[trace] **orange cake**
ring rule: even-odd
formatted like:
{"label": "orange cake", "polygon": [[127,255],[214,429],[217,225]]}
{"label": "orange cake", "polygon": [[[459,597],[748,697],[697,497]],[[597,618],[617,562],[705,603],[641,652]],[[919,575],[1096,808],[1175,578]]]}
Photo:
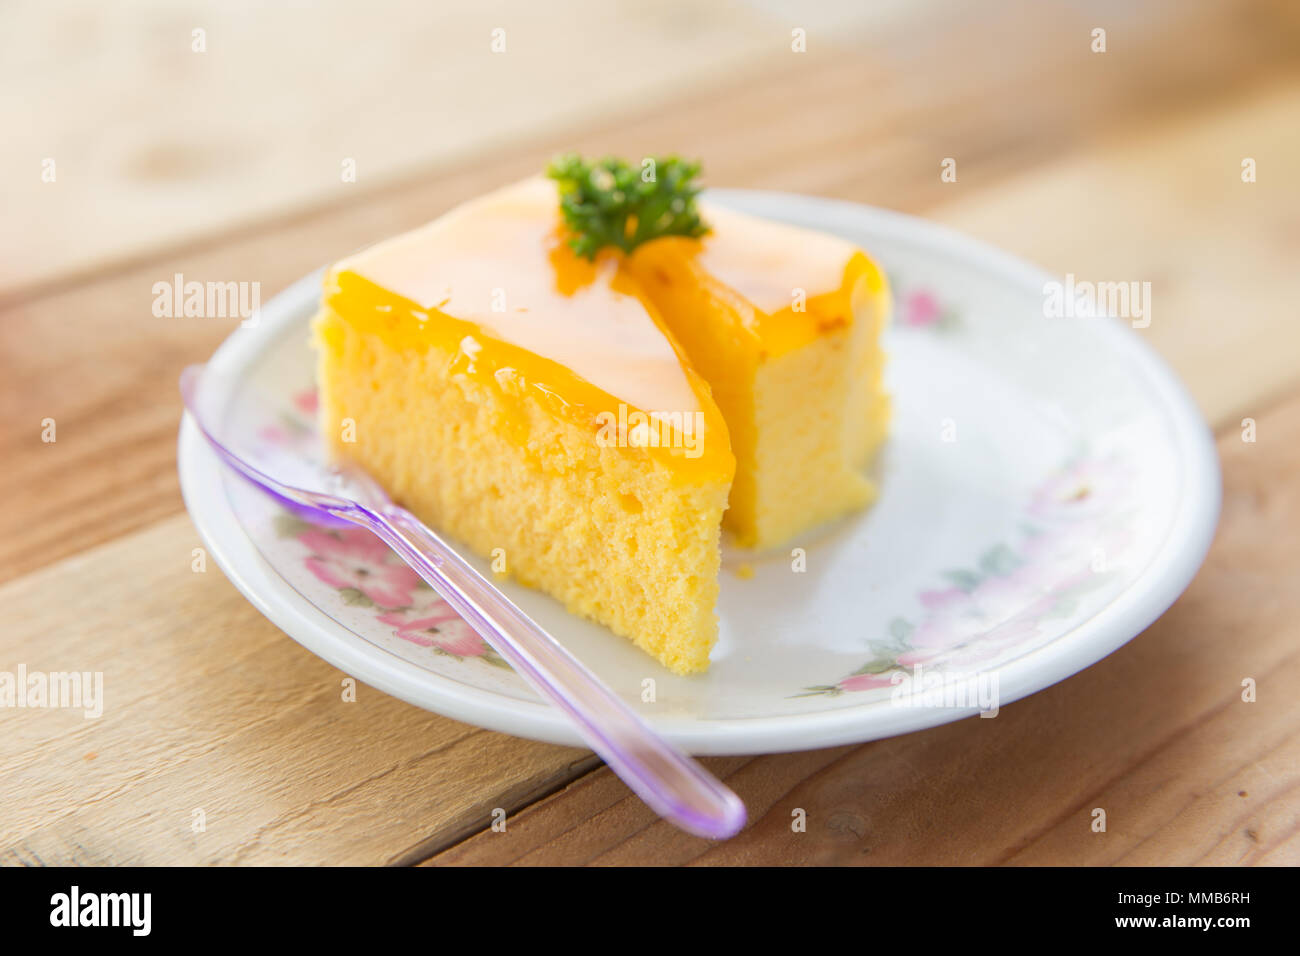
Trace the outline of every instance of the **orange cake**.
{"label": "orange cake", "polygon": [[769,547],[869,501],[874,491],[860,470],[884,434],[889,407],[880,387],[879,331],[889,306],[882,275],[863,253],[843,241],[703,206],[711,232],[701,238],[657,238],[628,253],[608,247],[582,258],[570,248],[555,183],[536,177],[470,202],[420,229],[376,245],[333,266],[315,325],[322,428],[335,454],[356,461],[420,518],[521,580],[629,639],[678,674],[705,670],[716,635],[720,529],[724,519],[742,545]]}
{"label": "orange cake", "polygon": [[329,271],[323,308],[316,321],[322,429],[337,454],[353,459],[425,522],[496,561],[495,566],[560,599],[571,611],[607,625],[680,674],[704,670],[715,638],[720,522],[735,466],[724,423],[705,383],[690,368],[650,303],[612,252],[588,263],[564,244],[554,184],[537,178],[472,201],[431,224],[347,258]]}
{"label": "orange cake", "polygon": [[884,275],[860,249],[835,237],[700,204],[711,231],[701,239],[666,237],[639,247],[630,258],[631,268],[700,373],[710,384],[729,429],[737,470],[724,523],[744,547],[769,548],[786,544],[801,532],[870,503],[876,491],[862,471],[885,435],[890,405],[882,386],[883,354],[878,341],[891,307]]}

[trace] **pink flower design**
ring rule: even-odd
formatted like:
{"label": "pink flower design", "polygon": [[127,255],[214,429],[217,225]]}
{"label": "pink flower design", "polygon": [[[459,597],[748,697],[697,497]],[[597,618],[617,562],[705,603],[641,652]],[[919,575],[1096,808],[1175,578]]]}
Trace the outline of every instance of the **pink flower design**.
{"label": "pink flower design", "polygon": [[[1122,511],[1129,492],[1132,470],[1122,459],[1078,459],[1035,488],[1024,512],[1031,524],[1015,552],[1001,545],[984,554],[978,567],[949,573],[961,586],[920,591],[918,599],[924,613],[915,629],[902,623],[883,659],[877,658],[876,664],[908,668],[921,664],[948,670],[975,669],[1014,648],[1041,639],[1051,615],[1073,613],[1074,600],[1104,578],[1106,562],[1130,548],[1134,531],[1122,520],[1111,520]],[[814,693],[866,690],[888,684],[888,671],[883,674],[854,674],[834,685],[805,688]],[[932,321],[933,298],[920,292],[908,302],[920,300],[919,313],[925,322]]]}
{"label": "pink flower design", "polygon": [[1043,586],[1059,594],[1082,584],[1097,573],[1094,569],[1095,562],[1107,560],[1107,556],[1120,553],[1123,549],[1116,537],[1100,533],[1096,528],[1081,528],[1074,531],[1051,530],[1032,537],[1025,542],[1024,551],[1028,562],[1026,568]]}
{"label": "pink flower design", "polygon": [[[303,558],[304,566],[317,579],[337,591],[343,603],[376,607],[376,620],[391,627],[396,638],[458,658],[472,658],[503,669],[510,666],[449,606],[375,536],[361,528],[329,529],[308,526],[286,512],[277,519],[277,534],[297,540],[308,552]],[[318,394],[314,387],[293,392],[290,405],[281,407],[276,421],[268,421],[256,431],[260,441],[277,447],[294,446],[295,452],[306,455],[315,454],[319,444],[314,424],[305,416],[314,416],[318,408]]]}
{"label": "pink flower design", "polygon": [[911,293],[904,299],[903,318],[904,324],[911,326],[921,327],[933,325],[940,320],[942,311],[938,302],[933,294],[924,290],[919,290]]}
{"label": "pink flower design", "polygon": [[314,416],[318,409],[318,394],[315,387],[295,393],[292,397],[293,403],[298,410],[307,415]]}
{"label": "pink flower design", "polygon": [[1076,523],[1084,519],[1094,518],[1111,511],[1128,494],[1130,474],[1128,469],[1115,460],[1080,459],[1065,469],[1051,476],[1034,490],[1027,511],[1034,519],[1046,522]]}
{"label": "pink flower design", "polygon": [[836,685],[840,691],[864,691],[876,688],[891,686],[891,673],[882,674],[861,674],[853,675],[842,680]]}
{"label": "pink flower design", "polygon": [[941,665],[946,669],[973,670],[1009,648],[1034,639],[1039,633],[1039,625],[1043,615],[1055,604],[1055,598],[1045,598],[1026,608],[1024,612],[973,635],[966,636],[962,641],[944,646],[917,647],[898,655],[898,665],[911,668],[919,664]]}
{"label": "pink flower design", "polygon": [[362,528],[347,528],[332,532],[314,529],[299,534],[299,540],[313,552],[305,564],[319,580],[338,589],[354,589],[375,604],[387,608],[401,608],[412,604],[412,591],[420,581],[415,571],[399,561],[378,538]]}
{"label": "pink flower design", "polygon": [[920,593],[919,598],[921,604],[928,610],[938,612],[947,612],[967,604],[970,600],[968,592],[958,588],[950,588],[942,590],[928,590]]}
{"label": "pink flower design", "polygon": [[[990,626],[994,626],[1042,605],[1058,582],[1042,580],[1037,568],[1029,563],[1006,575],[987,577],[971,593],[971,600]],[[1042,612],[1050,609],[1050,601]]]}
{"label": "pink flower design", "polygon": [[1057,606],[1060,595],[1092,574],[1085,553],[1064,577],[1054,569],[1028,562],[1008,574],[987,576],[968,593],[957,589],[939,592],[923,592],[921,600],[931,611],[908,639],[911,649],[898,656],[898,663],[905,667],[935,659],[943,652],[975,642],[994,650],[1030,639],[1037,633],[1039,621]]}
{"label": "pink flower design", "polygon": [[423,647],[434,647],[456,657],[484,657],[493,653],[489,645],[448,605],[432,591],[419,592],[414,606],[396,611],[391,611],[377,616],[379,621],[395,628],[395,636]]}
{"label": "pink flower design", "polygon": [[468,624],[453,613],[448,616],[438,616],[416,620],[395,632],[398,637],[417,643],[434,646],[456,657],[477,657],[489,655],[491,649]]}
{"label": "pink flower design", "polygon": [[927,616],[907,640],[912,649],[899,655],[898,662],[905,667],[935,657],[941,651],[964,643],[980,635],[989,629],[992,623],[973,606],[969,606],[965,611],[958,613],[949,613]]}

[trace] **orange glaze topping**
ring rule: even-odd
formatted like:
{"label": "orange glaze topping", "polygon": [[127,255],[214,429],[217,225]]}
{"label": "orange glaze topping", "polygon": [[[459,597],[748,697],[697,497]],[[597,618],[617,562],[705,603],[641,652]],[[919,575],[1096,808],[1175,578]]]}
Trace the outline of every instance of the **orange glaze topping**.
{"label": "orange glaze topping", "polygon": [[[614,426],[619,444],[641,442],[646,450],[691,475],[730,475],[734,465],[725,426],[702,379],[688,367],[655,310],[611,251],[590,262],[574,255],[564,242],[554,183],[538,178],[507,187],[460,207],[424,227],[372,246],[338,263],[326,278],[326,307],[359,330],[379,335],[391,348],[427,350],[431,345],[454,354],[456,371],[495,385],[506,397],[519,399],[527,393],[582,427]],[[638,430],[639,412],[653,423]]]}

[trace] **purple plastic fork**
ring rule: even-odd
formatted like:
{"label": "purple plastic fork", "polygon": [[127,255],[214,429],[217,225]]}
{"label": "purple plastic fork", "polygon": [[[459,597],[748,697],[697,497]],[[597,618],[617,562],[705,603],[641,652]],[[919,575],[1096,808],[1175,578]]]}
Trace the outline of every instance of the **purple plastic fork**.
{"label": "purple plastic fork", "polygon": [[660,737],[572,655],[411,513],[391,502],[379,486],[359,469],[322,464],[302,456],[283,463],[285,472],[273,477],[234,451],[217,426],[220,419],[201,403],[200,382],[211,377],[200,364],[185,369],[180,380],[181,393],[194,424],[223,462],[250,482],[301,514],[333,524],[357,524],[375,533],[446,600],[541,696],[569,716],[582,738],[654,812],[689,832],[712,839],[724,839],[737,833],[745,823],[746,811],[738,797],[698,763]]}

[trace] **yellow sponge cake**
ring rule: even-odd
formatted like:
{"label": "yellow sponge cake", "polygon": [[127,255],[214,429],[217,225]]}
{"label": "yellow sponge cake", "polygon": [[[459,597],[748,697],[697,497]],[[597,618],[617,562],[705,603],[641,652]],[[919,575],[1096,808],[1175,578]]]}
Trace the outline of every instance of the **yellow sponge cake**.
{"label": "yellow sponge cake", "polygon": [[878,341],[891,306],[884,275],[860,249],[838,238],[702,204],[700,210],[712,229],[701,239],[669,237],[645,244],[633,252],[629,264],[700,373],[708,381],[729,428],[737,470],[724,523],[743,547],[768,548],[784,544],[798,533],[870,503],[876,492],[862,470],[886,433],[890,405],[881,385],[883,354]]}
{"label": "yellow sponge cake", "polygon": [[[846,241],[700,204],[708,234],[693,217],[693,190],[666,199],[652,194],[644,207],[676,229],[624,245],[624,234],[652,231],[649,214],[595,223],[602,241],[573,241],[574,208],[562,207],[555,183],[536,177],[470,202],[419,229],[366,249],[331,268],[315,328],[322,427],[334,453],[357,462],[418,517],[492,561],[494,567],[554,596],[572,612],[607,625],[680,675],[705,670],[714,641],[723,520],[741,546],[768,548],[871,501],[875,491],[861,470],[886,433],[888,401],[881,388],[880,332],[890,301],[883,276],[866,255]],[[599,218],[605,206],[598,203],[577,210]]]}
{"label": "yellow sponge cake", "polygon": [[690,368],[613,252],[589,262],[574,255],[563,240],[554,184],[536,178],[467,204],[420,230],[389,240],[337,264],[328,275],[323,308],[316,321],[322,428],[335,453],[356,461],[417,516],[582,614],[629,638],[676,673],[703,671],[716,636],[720,522],[735,466],[724,423],[703,382]]}

